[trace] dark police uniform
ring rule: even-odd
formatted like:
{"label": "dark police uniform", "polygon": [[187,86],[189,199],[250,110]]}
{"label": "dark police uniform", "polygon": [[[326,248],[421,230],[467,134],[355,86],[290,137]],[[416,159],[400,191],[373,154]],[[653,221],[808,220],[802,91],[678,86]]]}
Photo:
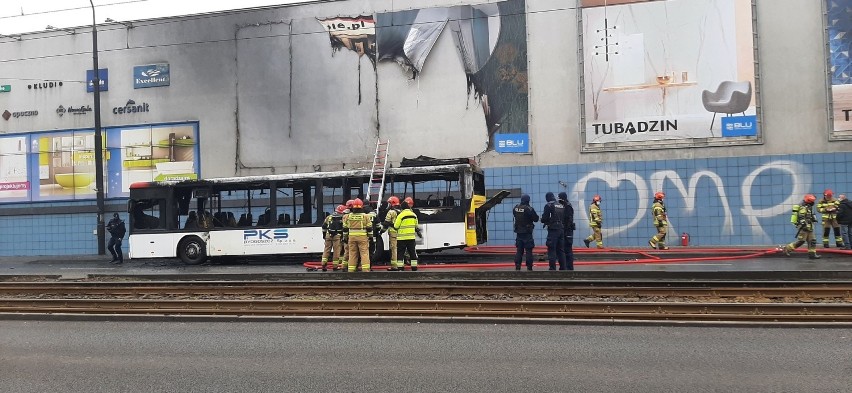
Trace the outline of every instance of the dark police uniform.
{"label": "dark police uniform", "polygon": [[526,264],[527,270],[533,270],[533,255],[532,251],[535,246],[533,235],[534,223],[539,221],[539,216],[529,204],[528,198],[525,204],[522,199],[522,202],[513,208],[514,226],[514,231],[516,234],[516,252],[514,261],[516,270],[520,270],[523,254],[526,253]]}
{"label": "dark police uniform", "polygon": [[559,260],[559,270],[568,270],[566,264],[564,248],[565,248],[565,228],[564,224],[565,216],[565,206],[557,200],[549,191],[546,196],[548,202],[545,206],[541,221],[546,226],[548,230],[546,243],[548,251],[549,270],[556,270],[555,262]]}
{"label": "dark police uniform", "polygon": [[574,231],[576,228],[574,221],[574,210],[572,205],[567,199],[567,193],[563,192],[559,192],[559,202],[562,203],[565,209],[564,220],[564,228],[565,238],[564,251],[566,259],[567,270],[573,270],[574,257],[573,250],[573,241]]}
{"label": "dark police uniform", "polygon": [[112,262],[119,264],[123,263],[123,253],[121,248],[122,240],[126,232],[126,227],[124,223],[119,217],[118,213],[114,213],[113,218],[109,222],[106,227],[111,236],[108,245],[108,249],[112,255]]}

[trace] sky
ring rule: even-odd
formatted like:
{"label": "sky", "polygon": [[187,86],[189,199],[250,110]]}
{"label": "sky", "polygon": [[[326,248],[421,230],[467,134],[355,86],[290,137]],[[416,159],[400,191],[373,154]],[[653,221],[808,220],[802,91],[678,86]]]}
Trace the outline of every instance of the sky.
{"label": "sky", "polygon": [[[90,26],[92,22],[92,10],[88,0],[0,0],[0,34],[7,35],[46,30],[48,25],[60,28],[67,27]],[[126,21],[182,15],[283,4],[301,3],[305,0],[192,0],[94,0],[97,24],[103,23],[108,18],[118,21]]]}

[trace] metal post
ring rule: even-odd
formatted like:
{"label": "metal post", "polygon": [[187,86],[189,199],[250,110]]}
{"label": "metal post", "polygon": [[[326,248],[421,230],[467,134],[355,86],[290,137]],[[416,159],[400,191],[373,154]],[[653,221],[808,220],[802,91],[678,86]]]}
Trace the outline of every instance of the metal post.
{"label": "metal post", "polygon": [[103,151],[103,143],[101,125],[100,88],[98,57],[97,31],[96,26],[95,7],[92,0],[90,0],[93,18],[92,29],[93,53],[93,70],[94,104],[95,140],[95,161],[96,183],[97,215],[97,239],[98,255],[106,255],[104,215],[105,213],[104,192]]}

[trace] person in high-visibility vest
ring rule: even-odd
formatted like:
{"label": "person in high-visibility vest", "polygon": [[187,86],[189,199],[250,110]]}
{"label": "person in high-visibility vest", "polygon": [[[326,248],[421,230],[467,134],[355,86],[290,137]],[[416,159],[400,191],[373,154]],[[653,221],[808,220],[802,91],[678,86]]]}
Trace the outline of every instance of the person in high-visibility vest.
{"label": "person in high-visibility vest", "polygon": [[840,225],[837,219],[837,216],[840,204],[839,200],[833,198],[833,191],[827,188],[824,192],[824,196],[817,204],[817,211],[822,214],[822,218],[823,234],[822,241],[824,248],[830,247],[830,242],[829,235],[833,227],[836,246],[839,248],[846,248],[840,230]]}
{"label": "person in high-visibility vest", "polygon": [[[394,222],[394,227],[397,232],[397,236],[398,252],[401,257],[407,251],[410,257],[411,271],[418,271],[418,257],[416,251],[416,237],[422,238],[421,230],[419,227],[419,221],[417,215],[412,211],[407,197],[405,201],[401,203],[401,211],[397,216]],[[405,262],[398,263],[398,270],[403,270],[405,265],[399,266]]]}
{"label": "person in high-visibility vest", "polygon": [[388,235],[388,247],[390,255],[390,262],[391,266],[387,269],[391,271],[397,270],[401,270],[404,268],[404,264],[398,258],[398,247],[397,243],[398,239],[397,231],[394,227],[395,221],[400,211],[400,202],[399,198],[395,196],[392,196],[387,199],[388,205],[388,210],[382,223],[383,231],[387,231]]}
{"label": "person in high-visibility vest", "polygon": [[327,271],[327,266],[330,255],[332,258],[333,270],[339,270],[344,266],[340,256],[341,252],[341,241],[343,234],[343,217],[346,206],[340,204],[331,215],[327,216],[322,225],[323,237],[325,242],[321,261],[322,265],[322,271]]}
{"label": "person in high-visibility vest", "polygon": [[668,222],[666,209],[663,201],[665,197],[664,192],[656,192],[654,198],[654,202],[652,208],[652,212],[654,219],[654,225],[657,230],[657,234],[652,237],[649,241],[649,244],[652,249],[666,250],[670,249],[665,244]]}
{"label": "person in high-visibility vest", "polygon": [[600,208],[601,200],[600,195],[594,195],[592,203],[589,208],[589,225],[592,230],[592,234],[585,239],[584,238],[584,243],[588,249],[591,242],[595,240],[597,249],[603,249],[602,232],[602,212]]}
{"label": "person in high-visibility vest", "polygon": [[812,194],[807,194],[799,205],[794,205],[790,221],[797,229],[797,240],[783,247],[783,251],[785,255],[790,256],[793,250],[806,243],[808,248],[809,259],[820,259],[820,256],[816,254],[816,240],[814,234],[814,226],[816,219],[813,210],[814,203],[817,198]]}
{"label": "person in high-visibility vest", "polygon": [[366,272],[371,270],[370,259],[369,242],[372,235],[372,217],[363,212],[363,202],[357,197],[353,202],[350,208],[351,212],[343,217],[344,232],[348,242],[348,258],[347,270],[355,273],[359,259],[361,264],[361,271]]}

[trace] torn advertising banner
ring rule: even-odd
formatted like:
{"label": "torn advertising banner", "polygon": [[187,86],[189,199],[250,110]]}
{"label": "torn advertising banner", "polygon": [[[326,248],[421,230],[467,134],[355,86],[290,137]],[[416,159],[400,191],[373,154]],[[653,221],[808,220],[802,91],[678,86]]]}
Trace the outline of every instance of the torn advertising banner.
{"label": "torn advertising banner", "polygon": [[427,57],[447,24],[449,17],[449,8],[434,8],[433,9],[411,10],[388,13],[381,13],[377,14],[378,34],[377,40],[379,52],[378,56],[379,60],[393,60],[416,75],[421,72]]}
{"label": "torn advertising banner", "polygon": [[376,57],[376,24],[373,16],[365,16],[361,15],[356,17],[338,17],[318,20],[329,34],[332,47],[335,50],[346,48],[355,52],[362,56],[366,55],[375,65]]}

